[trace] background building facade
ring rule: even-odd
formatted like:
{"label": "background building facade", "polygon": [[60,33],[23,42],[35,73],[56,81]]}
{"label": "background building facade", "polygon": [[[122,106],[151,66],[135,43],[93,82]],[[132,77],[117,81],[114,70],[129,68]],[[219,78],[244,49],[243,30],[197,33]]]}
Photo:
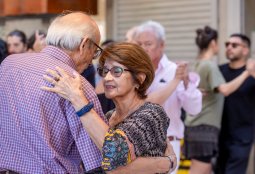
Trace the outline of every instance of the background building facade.
{"label": "background building facade", "polygon": [[[124,40],[125,32],[130,28],[147,20],[155,20],[161,23],[166,29],[166,52],[169,58],[176,61],[181,60],[193,61],[197,55],[197,49],[194,41],[196,28],[201,28],[207,25],[211,26],[219,31],[219,39],[220,51],[216,60],[220,63],[226,62],[225,55],[225,48],[224,44],[229,35],[236,32],[240,32],[249,36],[252,40],[252,50],[251,57],[255,57],[255,0],[97,0],[97,14],[92,16],[98,23],[102,36],[101,41],[107,39]],[[3,15],[0,18],[0,37],[4,39],[9,32],[15,29],[23,30],[29,37],[36,29],[40,29],[46,31],[52,19],[55,15],[45,13],[41,14]],[[4,7],[4,2],[16,5],[20,0],[0,0],[0,8]],[[252,157],[251,164],[248,173],[250,174],[254,174],[254,157]],[[41,5],[45,5],[46,0],[40,0]],[[29,8],[33,10],[33,6]],[[59,9],[62,10],[69,10],[67,9]],[[20,6],[24,6],[22,3]]]}

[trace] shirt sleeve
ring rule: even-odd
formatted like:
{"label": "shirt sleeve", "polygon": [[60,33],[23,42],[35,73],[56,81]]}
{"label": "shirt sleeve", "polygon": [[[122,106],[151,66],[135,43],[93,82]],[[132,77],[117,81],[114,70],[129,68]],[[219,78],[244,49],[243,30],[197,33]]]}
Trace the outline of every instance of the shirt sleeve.
{"label": "shirt sleeve", "polygon": [[212,64],[209,73],[208,77],[210,85],[211,90],[214,91],[215,89],[216,88],[222,84],[225,83],[225,80],[219,69],[218,65],[214,64]]}
{"label": "shirt sleeve", "polygon": [[198,74],[194,72],[190,72],[189,75],[189,82],[186,90],[183,83],[183,82],[178,85],[177,90],[177,95],[180,102],[183,108],[188,114],[193,115],[197,115],[200,111],[201,113],[202,105],[202,94],[198,88],[197,88],[199,84],[200,80],[200,78]]}
{"label": "shirt sleeve", "polygon": [[120,166],[124,166],[131,162],[135,157],[134,153],[134,149],[132,143],[130,143],[127,137],[123,131],[119,129],[113,130],[114,129],[109,129],[109,130],[106,134],[102,150],[102,158],[103,156],[102,165],[103,170],[108,171],[114,170],[115,169]]}

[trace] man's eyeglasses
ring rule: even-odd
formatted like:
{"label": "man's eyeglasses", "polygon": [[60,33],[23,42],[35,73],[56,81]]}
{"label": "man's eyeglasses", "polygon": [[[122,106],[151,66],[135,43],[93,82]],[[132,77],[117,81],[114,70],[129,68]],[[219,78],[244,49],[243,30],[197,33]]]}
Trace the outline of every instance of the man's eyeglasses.
{"label": "man's eyeglasses", "polygon": [[109,69],[105,67],[101,68],[103,67],[99,67],[97,68],[98,74],[102,77],[106,77],[107,73],[110,72],[112,76],[116,77],[120,77],[124,71],[131,71],[127,69],[124,69],[124,68],[117,66],[112,67],[111,69]]}
{"label": "man's eyeglasses", "polygon": [[100,46],[96,44],[93,40],[88,38],[88,40],[94,44],[97,48],[94,53],[93,58],[94,59],[95,59],[100,56],[103,50]]}
{"label": "man's eyeglasses", "polygon": [[236,43],[232,42],[231,44],[231,42],[227,42],[225,43],[226,49],[230,44],[232,48],[237,48],[239,46],[244,46],[244,45],[240,43]]}

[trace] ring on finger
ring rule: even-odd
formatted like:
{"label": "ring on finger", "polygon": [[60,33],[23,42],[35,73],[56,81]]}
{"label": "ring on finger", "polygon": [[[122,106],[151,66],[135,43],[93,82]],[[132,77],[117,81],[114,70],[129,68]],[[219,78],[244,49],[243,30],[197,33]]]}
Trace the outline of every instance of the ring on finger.
{"label": "ring on finger", "polygon": [[54,79],[57,83],[60,79],[59,77],[54,77]]}

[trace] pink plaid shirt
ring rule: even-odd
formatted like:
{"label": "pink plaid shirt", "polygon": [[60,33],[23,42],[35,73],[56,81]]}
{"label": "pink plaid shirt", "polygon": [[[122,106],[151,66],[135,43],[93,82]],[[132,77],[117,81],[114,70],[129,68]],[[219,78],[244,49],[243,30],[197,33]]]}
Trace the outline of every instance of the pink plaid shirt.
{"label": "pink plaid shirt", "polygon": [[[47,68],[53,69],[57,66],[61,67],[70,73],[74,71],[75,65],[68,55],[59,49],[52,46],[48,46],[39,53],[33,53],[15,54],[7,57],[0,67],[0,161],[0,166],[1,170],[5,169],[21,173],[34,173],[38,174],[59,173],[69,173],[76,174],[82,172],[80,165],[82,161],[87,171],[95,168],[101,166],[101,153],[97,148],[83,128],[79,119],[76,115],[71,103],[60,97],[56,94],[41,90],[40,87],[46,84],[43,78]],[[100,104],[92,86],[83,78],[82,80],[84,93],[90,101],[94,103],[94,108],[99,115],[105,120]]]}
{"label": "pink plaid shirt", "polygon": [[[180,117],[181,117],[181,107],[188,113],[192,115],[196,115],[201,111],[202,107],[202,96],[201,92],[197,89],[200,79],[198,74],[192,72],[189,75],[189,79],[190,81],[186,90],[182,82],[178,85],[176,90],[173,93],[166,101],[163,106],[167,114],[170,119],[170,124],[167,131],[167,136],[174,136],[180,139],[184,137],[184,124]],[[167,82],[171,81],[174,78],[177,65],[169,60],[164,54],[160,61],[157,69],[155,72],[155,78],[152,84],[148,90],[148,93],[155,91],[160,87],[165,86]]]}

